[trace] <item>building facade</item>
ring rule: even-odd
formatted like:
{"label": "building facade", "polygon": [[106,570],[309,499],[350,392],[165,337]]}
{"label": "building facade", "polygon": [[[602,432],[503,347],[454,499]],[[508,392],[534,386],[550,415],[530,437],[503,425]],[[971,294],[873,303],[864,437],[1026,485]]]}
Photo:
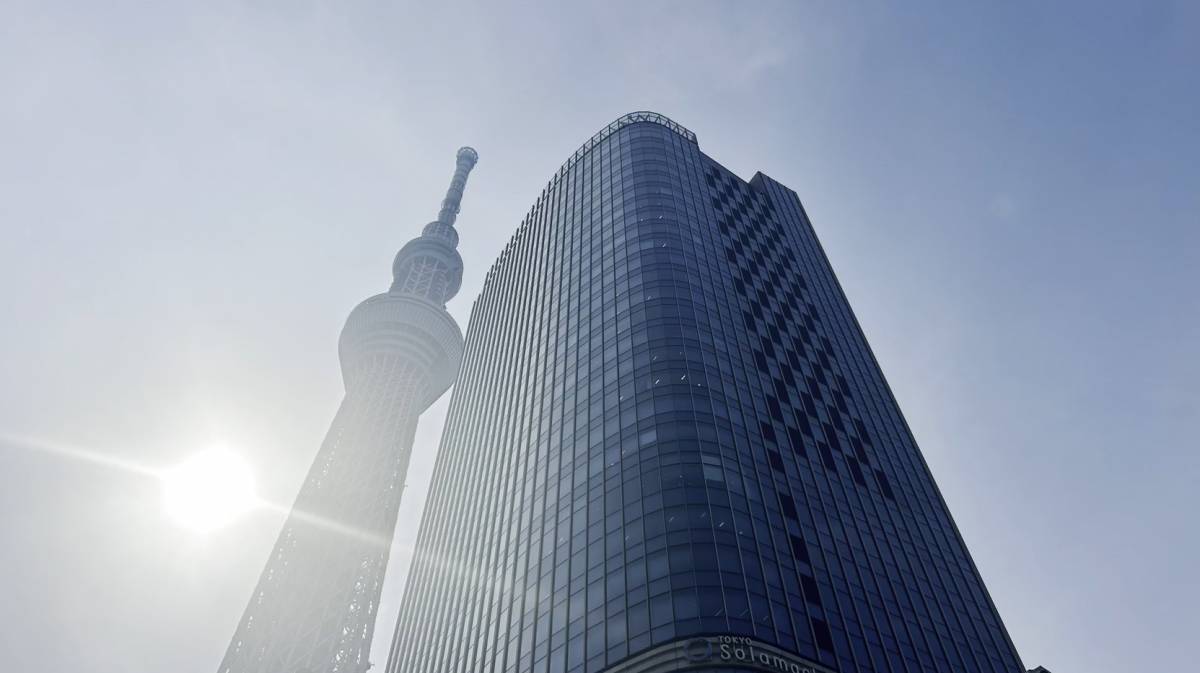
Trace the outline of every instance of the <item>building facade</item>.
{"label": "building facade", "polygon": [[454,226],[467,178],[478,158],[474,150],[465,147],[458,151],[456,169],[437,220],[425,226],[422,235],[406,244],[394,259],[391,290],[365,300],[350,313],[338,343],[346,394],[292,509],[219,668],[219,673],[363,673],[367,667],[378,604],[419,415],[454,383],[462,361],[463,343],[460,329],[444,307],[461,286],[462,262],[456,250],[458,235]]}
{"label": "building facade", "polygon": [[813,231],[796,193],[760,173],[746,183],[701,152],[693,134],[659,114],[634,112],[594,135],[555,175],[489,273],[469,324],[463,372],[455,390],[389,660],[389,673],[574,673],[662,671],[691,668],[829,673],[1020,673],[1022,665]]}

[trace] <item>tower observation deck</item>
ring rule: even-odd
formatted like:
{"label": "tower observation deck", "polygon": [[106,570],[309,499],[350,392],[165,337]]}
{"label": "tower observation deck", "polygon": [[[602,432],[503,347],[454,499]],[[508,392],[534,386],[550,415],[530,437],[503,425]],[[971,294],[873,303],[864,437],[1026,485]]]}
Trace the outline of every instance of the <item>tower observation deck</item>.
{"label": "tower observation deck", "polygon": [[350,314],[339,338],[339,353],[346,393],[242,617],[217,673],[361,673],[366,670],[378,604],[419,415],[454,384],[464,354],[461,330],[445,309],[445,303],[460,290],[463,263],[456,250],[458,234],[454,226],[467,178],[479,155],[467,146],[458,151],[456,169],[437,219],[425,226],[422,235],[406,244],[395,257],[391,290],[363,301]]}

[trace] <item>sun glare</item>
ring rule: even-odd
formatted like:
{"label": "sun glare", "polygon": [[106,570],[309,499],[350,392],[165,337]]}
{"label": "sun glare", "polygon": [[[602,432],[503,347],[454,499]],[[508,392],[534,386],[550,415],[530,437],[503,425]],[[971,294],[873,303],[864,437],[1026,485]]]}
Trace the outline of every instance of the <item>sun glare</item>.
{"label": "sun glare", "polygon": [[252,475],[248,465],[238,454],[224,449],[211,449],[196,454],[163,475],[165,508],[168,514],[179,523],[199,534],[209,533],[230,523],[256,504]]}

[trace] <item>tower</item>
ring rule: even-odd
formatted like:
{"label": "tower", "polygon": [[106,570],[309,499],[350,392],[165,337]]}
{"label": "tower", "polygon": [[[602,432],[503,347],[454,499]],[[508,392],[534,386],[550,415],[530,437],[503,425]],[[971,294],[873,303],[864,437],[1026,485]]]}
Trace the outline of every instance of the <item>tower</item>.
{"label": "tower", "polygon": [[455,389],[388,663],[389,673],[648,673],[689,669],[766,671],[774,673],[1019,673],[1025,671],[794,191],[760,173],[746,183],[699,150],[695,135],[660,114],[626,114],[594,136],[555,175],[489,273],[470,322],[461,381]]}
{"label": "tower", "polygon": [[454,383],[462,360],[463,340],[458,326],[444,307],[460,288],[462,272],[455,222],[467,178],[478,157],[472,148],[459,149],[456,169],[437,219],[426,226],[421,236],[407,243],[394,258],[391,290],[363,301],[351,312],[341,333],[338,348],[346,394],[291,511],[222,662],[218,673],[361,673],[367,669],[376,612],[419,415]]}

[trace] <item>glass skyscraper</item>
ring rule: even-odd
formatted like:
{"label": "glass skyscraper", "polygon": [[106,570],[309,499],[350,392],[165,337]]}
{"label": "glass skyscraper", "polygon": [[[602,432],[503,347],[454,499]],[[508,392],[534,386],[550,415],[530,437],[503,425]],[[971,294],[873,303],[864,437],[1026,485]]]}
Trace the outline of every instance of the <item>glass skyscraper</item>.
{"label": "glass skyscraper", "polygon": [[746,183],[700,151],[695,135],[660,114],[632,113],[609,125],[585,144],[555,175],[492,268],[469,321],[463,369],[453,397],[388,665],[390,673],[594,673],[599,671],[756,670],[796,673],[1018,673],[1023,667],[794,191],[759,173]]}

